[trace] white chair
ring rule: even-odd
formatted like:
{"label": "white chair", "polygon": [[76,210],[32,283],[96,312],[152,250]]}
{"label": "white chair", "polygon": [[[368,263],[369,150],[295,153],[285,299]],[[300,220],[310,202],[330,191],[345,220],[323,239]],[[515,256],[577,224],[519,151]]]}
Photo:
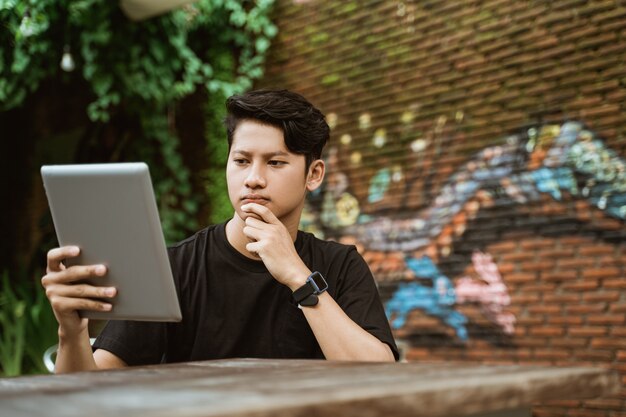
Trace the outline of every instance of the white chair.
{"label": "white chair", "polygon": [[[50,373],[55,373],[55,363],[58,346],[57,343],[46,350],[43,355],[43,361],[46,368]],[[90,343],[92,346],[96,339],[96,338],[90,338]]]}

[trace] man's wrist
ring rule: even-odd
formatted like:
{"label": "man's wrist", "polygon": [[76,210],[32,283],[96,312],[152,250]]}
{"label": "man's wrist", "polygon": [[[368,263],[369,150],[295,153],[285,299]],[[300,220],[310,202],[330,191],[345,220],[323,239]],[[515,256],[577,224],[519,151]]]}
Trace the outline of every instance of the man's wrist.
{"label": "man's wrist", "polygon": [[298,304],[299,307],[313,307],[317,305],[319,301],[319,295],[323,293],[328,289],[328,285],[321,273],[317,271],[310,274],[305,284],[293,292],[293,297]]}
{"label": "man's wrist", "polygon": [[85,339],[89,339],[88,329],[81,329],[77,331],[69,331],[59,326],[58,333],[59,345],[71,345],[77,343],[81,343]]}
{"label": "man's wrist", "polygon": [[290,275],[293,278],[288,282],[286,284],[290,289],[293,292],[301,287],[306,284],[308,278],[312,272],[307,269],[301,269],[303,270],[296,271]]}

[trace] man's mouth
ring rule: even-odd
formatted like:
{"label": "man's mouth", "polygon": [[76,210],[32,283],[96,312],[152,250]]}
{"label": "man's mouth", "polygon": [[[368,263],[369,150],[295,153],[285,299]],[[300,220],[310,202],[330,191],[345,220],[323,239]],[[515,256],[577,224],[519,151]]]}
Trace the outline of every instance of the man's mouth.
{"label": "man's mouth", "polygon": [[268,203],[271,199],[264,197],[260,195],[253,194],[249,194],[244,196],[241,199],[242,203],[245,204],[254,203],[263,205]]}

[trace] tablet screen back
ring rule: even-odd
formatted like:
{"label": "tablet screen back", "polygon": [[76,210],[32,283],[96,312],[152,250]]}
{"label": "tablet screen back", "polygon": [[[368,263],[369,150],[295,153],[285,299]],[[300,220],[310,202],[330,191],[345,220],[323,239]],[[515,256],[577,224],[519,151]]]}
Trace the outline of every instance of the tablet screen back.
{"label": "tablet screen back", "polygon": [[72,265],[105,264],[108,269],[107,276],[89,279],[90,284],[100,286],[113,286],[117,288],[117,296],[111,300],[114,308],[109,312],[80,311],[82,317],[100,319],[123,319],[153,321],[181,321],[181,315],[147,164],[141,163],[110,163],[99,164],[42,166],[41,172],[57,236],[60,246],[75,245],[81,248],[80,255],[64,263]]}

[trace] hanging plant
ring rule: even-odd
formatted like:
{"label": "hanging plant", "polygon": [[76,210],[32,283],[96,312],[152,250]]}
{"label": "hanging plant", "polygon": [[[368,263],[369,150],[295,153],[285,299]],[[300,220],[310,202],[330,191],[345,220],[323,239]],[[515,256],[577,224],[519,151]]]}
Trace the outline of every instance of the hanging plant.
{"label": "hanging plant", "polygon": [[[90,100],[85,110],[93,124],[107,124],[119,113],[135,121],[141,130],[141,139],[131,144],[136,149],[130,154],[141,156],[150,165],[166,237],[170,241],[180,238],[195,227],[194,214],[198,207],[198,199],[191,195],[190,174],[180,155],[177,132],[171,121],[170,111],[178,101],[201,88],[211,97],[223,98],[250,88],[254,80],[262,76],[265,53],[278,30],[269,17],[274,0],[241,1],[231,0],[201,0],[164,15],[141,22],[130,21],[121,11],[117,2],[105,0],[0,0],[0,112],[21,107],[46,79],[61,79],[68,83],[78,79],[88,90]],[[216,126],[207,126],[207,130],[217,130]]]}

